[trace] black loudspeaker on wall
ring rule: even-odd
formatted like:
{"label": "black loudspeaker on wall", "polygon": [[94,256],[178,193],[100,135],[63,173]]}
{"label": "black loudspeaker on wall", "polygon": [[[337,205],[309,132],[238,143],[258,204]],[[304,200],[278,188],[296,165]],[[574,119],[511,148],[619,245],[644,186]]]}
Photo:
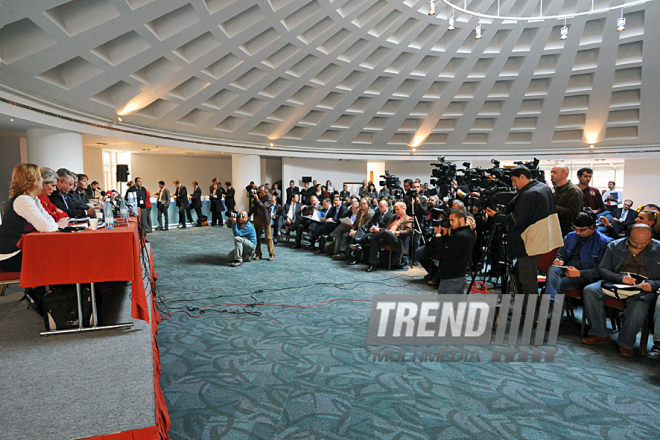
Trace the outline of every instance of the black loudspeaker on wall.
{"label": "black loudspeaker on wall", "polygon": [[116,180],[119,182],[126,182],[129,180],[128,177],[129,174],[128,165],[124,164],[120,164],[116,165]]}

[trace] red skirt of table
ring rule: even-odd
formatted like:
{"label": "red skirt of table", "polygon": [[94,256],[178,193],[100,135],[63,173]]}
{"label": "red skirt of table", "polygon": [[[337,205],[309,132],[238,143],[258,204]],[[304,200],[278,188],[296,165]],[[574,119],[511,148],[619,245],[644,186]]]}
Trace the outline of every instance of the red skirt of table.
{"label": "red skirt of table", "polygon": [[89,230],[71,233],[54,232],[50,233],[33,233],[24,235],[18,245],[23,251],[20,287],[33,287],[49,285],[118,281],[130,281],[132,285],[132,318],[149,322],[149,316],[141,265],[141,244],[137,224],[132,220],[128,225],[110,230],[101,229],[94,231]]}

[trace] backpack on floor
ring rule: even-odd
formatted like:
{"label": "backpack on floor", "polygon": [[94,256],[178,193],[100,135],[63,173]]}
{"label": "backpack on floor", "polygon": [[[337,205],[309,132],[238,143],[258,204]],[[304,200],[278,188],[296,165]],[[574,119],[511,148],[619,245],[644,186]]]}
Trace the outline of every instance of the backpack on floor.
{"label": "backpack on floor", "polygon": [[[70,329],[79,327],[76,289],[76,285],[62,285],[60,286],[51,286],[51,289],[47,291],[42,300],[42,310],[46,331]],[[92,327],[92,315],[91,292],[89,287],[85,287],[81,289],[81,301],[83,321],[83,327]],[[97,294],[97,313],[100,306],[101,305]]]}

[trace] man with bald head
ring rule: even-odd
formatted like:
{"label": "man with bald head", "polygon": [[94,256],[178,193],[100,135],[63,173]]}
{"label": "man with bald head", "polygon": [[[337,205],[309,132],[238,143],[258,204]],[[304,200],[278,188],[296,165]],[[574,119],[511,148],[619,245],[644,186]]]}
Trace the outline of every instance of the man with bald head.
{"label": "man with bald head", "polygon": [[558,164],[551,169],[551,181],[554,186],[554,199],[562,233],[564,237],[572,230],[572,221],[583,208],[584,200],[584,194],[580,188],[569,180],[569,169],[566,165]]}
{"label": "man with bald head", "polygon": [[603,280],[589,285],[583,289],[586,318],[590,324],[589,337],[582,340],[585,345],[610,344],[610,332],[607,328],[603,301],[612,297],[603,292],[603,284],[609,291],[607,283],[623,284],[637,287],[628,293],[633,295],[626,300],[625,316],[618,336],[618,352],[625,357],[632,357],[637,334],[645,320],[652,304],[656,301],[657,291],[660,287],[660,241],[652,239],[653,230],[650,226],[640,223],[631,226],[629,237],[610,242],[598,268],[599,274]]}

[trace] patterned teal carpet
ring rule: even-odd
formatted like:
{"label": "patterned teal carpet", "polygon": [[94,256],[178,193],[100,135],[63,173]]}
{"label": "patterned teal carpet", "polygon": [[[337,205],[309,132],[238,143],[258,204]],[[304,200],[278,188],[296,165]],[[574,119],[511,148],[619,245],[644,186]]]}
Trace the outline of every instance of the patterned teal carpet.
{"label": "patterned teal carpet", "polygon": [[[554,363],[492,363],[482,354],[481,362],[427,363],[373,363],[373,347],[365,346],[370,302],[331,302],[312,308],[222,306],[208,310],[201,318],[192,318],[183,313],[173,313],[172,319],[161,322],[158,337],[162,363],[162,387],[172,421],[171,439],[619,439],[660,439],[660,366],[638,356],[631,361],[620,357],[613,346],[590,347],[581,345],[576,323],[565,322],[561,329],[557,356]],[[348,267],[343,263],[278,243],[276,261],[254,261],[237,268],[227,267],[225,257],[231,246],[231,230],[208,227],[150,233],[160,296],[169,307],[196,315],[207,305],[259,303],[309,306],[331,298],[369,299],[375,293],[433,293],[422,281],[421,270],[364,273],[365,266]]]}

